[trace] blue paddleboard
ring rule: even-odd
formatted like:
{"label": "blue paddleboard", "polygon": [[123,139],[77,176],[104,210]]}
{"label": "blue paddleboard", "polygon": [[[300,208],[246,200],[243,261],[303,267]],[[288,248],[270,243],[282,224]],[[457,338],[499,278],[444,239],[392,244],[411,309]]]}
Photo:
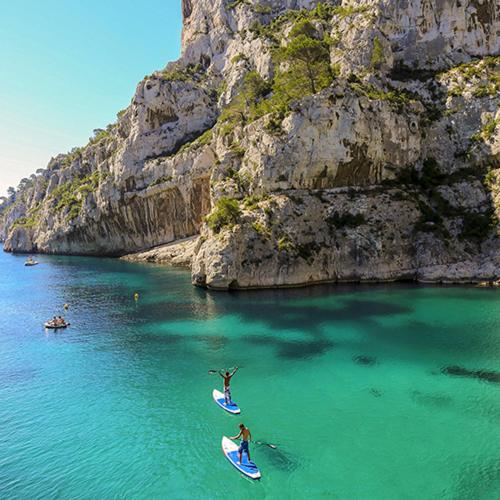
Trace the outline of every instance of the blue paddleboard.
{"label": "blue paddleboard", "polygon": [[222,408],[226,411],[232,414],[240,414],[241,411],[237,404],[233,402],[227,406],[225,402],[224,394],[219,391],[215,389],[213,391],[213,398],[216,403]]}
{"label": "blue paddleboard", "polygon": [[242,458],[242,463],[238,464],[239,457],[238,454],[238,445],[228,438],[229,437],[224,436],[222,438],[222,449],[224,454],[231,464],[238,470],[243,474],[248,477],[255,480],[261,478],[261,474],[260,471],[253,461],[248,461],[247,453],[243,453]]}

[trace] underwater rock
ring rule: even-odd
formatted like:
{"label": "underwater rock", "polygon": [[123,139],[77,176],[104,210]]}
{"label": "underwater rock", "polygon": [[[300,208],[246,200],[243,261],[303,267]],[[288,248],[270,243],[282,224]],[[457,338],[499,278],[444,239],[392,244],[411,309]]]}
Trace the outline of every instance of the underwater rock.
{"label": "underwater rock", "polygon": [[500,372],[491,371],[485,370],[470,370],[463,367],[457,366],[452,366],[448,367],[443,367],[441,371],[444,374],[478,379],[490,382],[496,383],[500,383]]}
{"label": "underwater rock", "polygon": [[358,364],[363,365],[371,366],[376,364],[378,360],[374,357],[363,355],[359,355],[354,357],[353,356],[353,361]]}

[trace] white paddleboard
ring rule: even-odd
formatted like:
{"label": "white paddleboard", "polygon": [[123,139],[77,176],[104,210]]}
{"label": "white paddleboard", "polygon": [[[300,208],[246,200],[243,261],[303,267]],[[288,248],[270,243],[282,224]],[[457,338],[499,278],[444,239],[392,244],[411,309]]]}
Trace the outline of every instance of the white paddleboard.
{"label": "white paddleboard", "polygon": [[215,389],[214,389],[212,394],[213,398],[217,405],[218,405],[226,411],[232,414],[240,414],[241,410],[240,409],[236,403],[232,401],[228,406],[225,402],[225,398],[223,393]]}
{"label": "white paddleboard", "polygon": [[247,454],[243,452],[242,457],[242,463],[238,464],[239,457],[238,452],[238,445],[226,436],[222,436],[222,449],[224,454],[231,464],[238,470],[243,474],[248,477],[255,480],[261,478],[261,474],[260,471],[253,461],[248,461]]}

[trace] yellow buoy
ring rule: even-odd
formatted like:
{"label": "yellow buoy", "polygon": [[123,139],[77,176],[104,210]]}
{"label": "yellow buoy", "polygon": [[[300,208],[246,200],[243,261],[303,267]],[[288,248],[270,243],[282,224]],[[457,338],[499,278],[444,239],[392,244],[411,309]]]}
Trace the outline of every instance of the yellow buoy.
{"label": "yellow buoy", "polygon": [[134,300],[137,301],[139,300],[139,294],[136,292],[134,295]]}
{"label": "yellow buoy", "polygon": [[65,303],[63,307],[64,307],[65,310],[68,310],[69,308],[69,304]]}

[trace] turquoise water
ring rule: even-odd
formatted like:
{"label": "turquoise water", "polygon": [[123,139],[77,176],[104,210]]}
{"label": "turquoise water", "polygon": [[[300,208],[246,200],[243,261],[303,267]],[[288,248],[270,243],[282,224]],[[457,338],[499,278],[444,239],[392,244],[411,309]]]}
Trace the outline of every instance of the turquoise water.
{"label": "turquoise water", "polygon": [[[358,287],[316,287],[307,289],[223,294],[192,288],[186,271],[100,259],[40,256],[41,266],[24,268],[23,257],[0,253],[0,499],[65,498],[193,498],[488,499],[500,496],[500,383],[443,374],[441,368],[455,365],[471,370],[500,371],[500,291],[469,288],[420,287],[405,285]],[[255,439],[278,444],[277,450],[255,445],[250,449],[264,476],[259,483],[244,479],[225,459],[219,446],[222,435],[236,434],[240,420],[250,427]],[[242,366],[233,383],[233,397],[244,410],[240,418],[224,413],[211,401],[211,389],[221,386],[219,379],[206,371],[234,364]],[[62,333],[43,331],[43,320],[61,312],[63,303],[69,302],[71,327]],[[133,302],[133,292],[140,292],[140,301]]]}

